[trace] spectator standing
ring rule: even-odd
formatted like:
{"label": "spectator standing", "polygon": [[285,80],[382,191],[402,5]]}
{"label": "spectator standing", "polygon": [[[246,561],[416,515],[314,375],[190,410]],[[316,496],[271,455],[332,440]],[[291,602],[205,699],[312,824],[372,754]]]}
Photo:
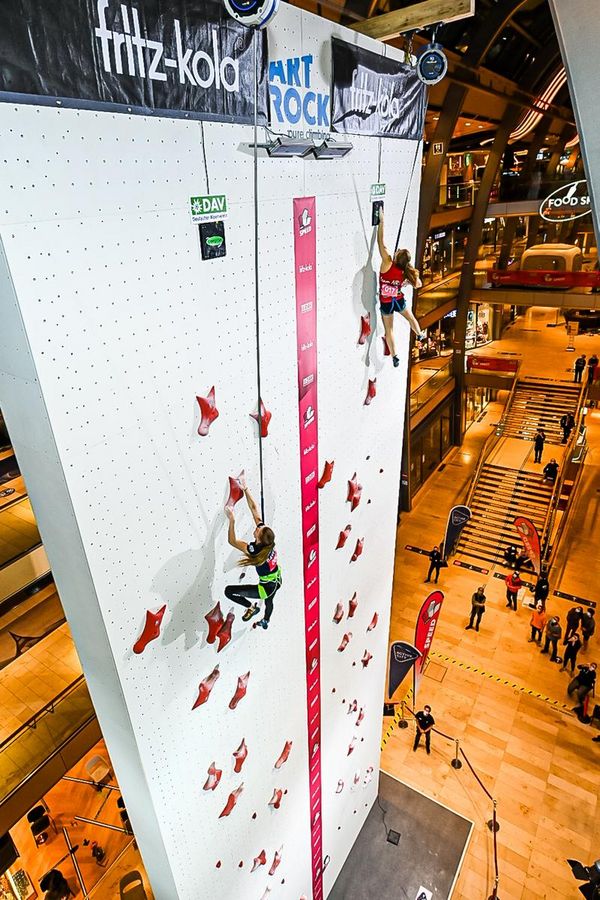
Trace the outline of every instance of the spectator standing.
{"label": "spectator standing", "polygon": [[598,356],[594,353],[589,359],[587,364],[588,366],[588,384],[592,384],[595,379],[596,366],[597,367],[599,360]]}
{"label": "spectator standing", "polygon": [[515,571],[505,579],[506,588],[507,608],[511,608],[517,611],[517,605],[518,591],[524,585],[516,568]]}
{"label": "spectator standing", "polygon": [[568,440],[572,431],[575,426],[575,421],[574,417],[572,413],[565,413],[560,420],[560,425],[563,431],[563,438],[562,442],[566,444]]}
{"label": "spectator standing", "polygon": [[439,546],[435,545],[429,555],[430,564],[428,574],[425,583],[430,582],[432,574],[435,570],[435,583],[438,583],[439,575],[442,562],[442,558]]}
{"label": "spectator standing", "polygon": [[543,478],[544,482],[548,481],[554,484],[556,480],[558,472],[558,464],[555,458],[552,458],[549,463],[547,463],[543,470]]}
{"label": "spectator standing", "polygon": [[484,593],[484,587],[480,586],[472,596],[472,605],[469,623],[465,628],[465,630],[473,629],[475,621],[475,630],[479,631],[481,619],[485,611],[486,597]]}
{"label": "spectator standing", "polygon": [[571,667],[571,674],[574,674],[577,656],[582,646],[581,638],[579,634],[576,630],[570,636],[566,642],[566,644],[563,661],[560,671],[565,671],[569,662]]}
{"label": "spectator standing", "polygon": [[574,367],[574,379],[575,383],[581,383],[582,379],[582,375],[585,368],[587,364],[586,355],[582,354],[575,360]]}
{"label": "spectator standing", "polygon": [[554,616],[547,622],[546,629],[546,634],[544,647],[541,651],[542,655],[548,653],[550,645],[552,645],[552,651],[550,659],[551,662],[556,661],[558,653],[558,642],[562,635],[562,629],[559,616]]}
{"label": "spectator standing", "polygon": [[569,683],[568,692],[570,696],[576,691],[579,703],[583,704],[588,694],[594,690],[596,679],[596,663],[592,663],[588,665],[584,664],[578,666],[578,675]]}
{"label": "spectator standing", "polygon": [[518,556],[517,549],[515,545],[510,545],[504,552],[504,558],[508,566],[514,569],[517,561]]}
{"label": "spectator standing", "polygon": [[546,437],[543,429],[539,428],[536,433],[534,440],[534,463],[541,463],[542,455],[545,441]]}
{"label": "spectator standing", "polygon": [[588,609],[583,614],[581,622],[581,627],[583,642],[583,649],[587,649],[588,642],[595,632],[595,613],[593,609]]}
{"label": "spectator standing", "polygon": [[582,607],[574,607],[576,608],[571,608],[567,614],[566,623],[566,628],[564,642],[566,644],[571,634],[572,634],[578,630],[583,617],[583,611]]}
{"label": "spectator standing", "polygon": [[430,754],[430,734],[435,722],[431,714],[431,706],[425,705],[423,709],[415,714],[416,724],[416,733],[413,747],[413,751],[416,751],[422,735],[425,735],[425,743],[427,754]]}
{"label": "spectator standing", "polygon": [[537,580],[534,592],[534,596],[536,604],[541,603],[542,607],[545,609],[546,600],[549,593],[549,584],[546,572],[543,568]]}
{"label": "spectator standing", "polygon": [[531,631],[531,636],[528,642],[535,642],[540,644],[547,621],[547,616],[543,604],[539,601],[532,613],[530,621]]}

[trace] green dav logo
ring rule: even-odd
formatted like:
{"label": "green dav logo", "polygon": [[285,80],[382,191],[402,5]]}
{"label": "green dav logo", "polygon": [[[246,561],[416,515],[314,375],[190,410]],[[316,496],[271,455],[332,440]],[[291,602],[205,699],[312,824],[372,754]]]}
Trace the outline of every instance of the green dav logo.
{"label": "green dav logo", "polygon": [[203,196],[190,197],[190,212],[193,225],[207,222],[226,219],[228,213],[226,195],[207,195]]}
{"label": "green dav logo", "polygon": [[209,247],[214,248],[219,248],[223,245],[224,241],[223,237],[219,235],[212,235],[206,239],[206,243]]}

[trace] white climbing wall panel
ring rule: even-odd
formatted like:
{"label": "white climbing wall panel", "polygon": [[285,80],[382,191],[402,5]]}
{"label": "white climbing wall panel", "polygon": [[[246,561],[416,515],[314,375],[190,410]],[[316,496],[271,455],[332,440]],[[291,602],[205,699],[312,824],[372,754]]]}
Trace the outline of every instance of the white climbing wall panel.
{"label": "white climbing wall panel", "polygon": [[[375,138],[352,137],[353,152],[340,161],[260,160],[260,278],[262,395],[273,417],[264,444],[266,518],[275,531],[284,580],[268,632],[246,626],[237,607],[231,642],[219,653],[207,643],[205,615],[219,599],[225,615],[231,607],[222,590],[239,579],[223,513],[228,477],[244,469],[257,497],[256,363],[253,260],[252,155],[242,146],[252,138],[248,127],[96,112],[0,104],[1,164],[0,174],[0,293],[0,405],[4,411],[136,835],[158,900],[260,900],[268,886],[272,900],[311,897],[305,656],[303,614],[292,207],[293,197],[316,196],[319,371],[319,465],[335,460],[332,481],[320,492],[322,760],[325,893],[330,889],[376,796],[405,396],[408,324],[397,320],[401,366],[385,361],[373,290],[379,261],[370,220],[370,184],[386,182],[386,220],[393,245],[417,145],[393,140]],[[313,54],[313,89],[329,91],[328,41],[333,32],[375,50],[377,44],[285,4],[268,33],[271,59]],[[227,258],[202,263],[197,228],[189,224],[188,199],[202,193],[227,193],[230,215],[226,224]],[[131,653],[148,611],[167,605],[161,634],[140,656]],[[197,395],[206,396],[214,384],[219,415],[206,437],[199,437]],[[418,165],[407,206],[402,244],[414,246],[418,195]],[[219,677],[207,703],[192,711],[199,684],[219,664]],[[234,711],[227,708],[239,677],[249,671],[248,692]],[[249,540],[253,526],[242,501],[236,508],[239,536]],[[360,505],[352,513],[346,495],[354,472],[363,488]],[[234,774],[232,754],[244,738],[249,752],[240,774]],[[212,762],[224,773],[215,791],[202,790]],[[374,333],[358,346],[361,316],[370,313]],[[244,783],[232,815],[219,818],[230,793]],[[287,763],[273,767],[287,740],[294,743]],[[349,524],[353,527],[345,547],[335,551],[338,535]],[[268,863],[251,874],[253,859],[264,849]],[[275,788],[285,792],[278,810],[268,805]],[[376,397],[364,406],[369,379],[376,380]],[[358,538],[365,540],[362,556],[349,562]],[[338,601],[346,609],[341,623],[331,621]],[[282,861],[272,877],[267,872],[280,847]],[[359,606],[348,620],[348,604],[355,591]],[[352,634],[344,651],[337,651],[345,633]],[[201,149],[204,135],[209,182]],[[366,631],[377,611],[378,625]]]}

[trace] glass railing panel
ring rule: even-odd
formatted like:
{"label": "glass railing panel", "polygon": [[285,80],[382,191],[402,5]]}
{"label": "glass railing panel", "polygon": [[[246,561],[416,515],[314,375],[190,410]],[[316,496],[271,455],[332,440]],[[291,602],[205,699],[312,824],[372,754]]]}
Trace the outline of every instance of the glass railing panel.
{"label": "glass railing panel", "polygon": [[453,359],[451,356],[430,378],[412,392],[410,396],[410,412],[412,416],[415,413],[427,403],[437,392],[442,387],[450,381],[452,377],[452,371]]}

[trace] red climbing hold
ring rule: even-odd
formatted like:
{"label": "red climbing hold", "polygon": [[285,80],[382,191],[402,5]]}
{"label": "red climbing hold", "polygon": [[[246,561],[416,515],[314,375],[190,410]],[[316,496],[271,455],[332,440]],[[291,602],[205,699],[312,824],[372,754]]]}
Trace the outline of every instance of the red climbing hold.
{"label": "red climbing hold", "polygon": [[244,787],[243,782],[237,789],[230,793],[226,804],[219,816],[219,818],[225,817],[229,816],[236,804],[239,797],[243,791]]}
{"label": "red climbing hold", "polygon": [[352,632],[347,632],[349,633],[345,633],[340,644],[338,648],[338,652],[343,652],[348,644],[352,636]]}
{"label": "red climbing hold", "polygon": [[252,865],[251,873],[261,866],[266,864],[267,859],[266,858],[266,853],[263,848],[258,856],[254,858],[253,867]]}
{"label": "red climbing hold", "polygon": [[360,335],[358,340],[358,344],[362,345],[365,343],[366,339],[371,333],[370,317],[370,313],[367,313],[366,316],[361,316],[361,326]]}
{"label": "red climbing hold", "polygon": [[[262,438],[266,438],[268,435],[268,429],[272,416],[271,412],[267,410],[261,398],[260,405],[260,433]],[[259,415],[252,413],[251,416],[255,421],[259,422]]]}
{"label": "red climbing hold", "polygon": [[209,644],[214,643],[217,635],[222,626],[223,626],[224,620],[219,601],[218,600],[213,609],[208,613],[204,617],[208,623],[209,629],[206,641]]}
{"label": "red climbing hold", "polygon": [[364,718],[364,709],[365,708],[361,707],[359,713],[356,723],[356,727],[360,725]]}
{"label": "red climbing hold", "polygon": [[141,654],[149,643],[159,637],[162,620],[164,616],[167,607],[164,604],[155,614],[147,610],[144,628],[141,635],[133,646],[133,652],[137,654]]}
{"label": "red climbing hold", "polygon": [[353,737],[351,742],[348,748],[347,755],[348,756],[352,754],[355,748],[356,742],[356,737]]}
{"label": "red climbing hold", "polygon": [[385,336],[382,336],[382,339],[384,347],[384,356],[389,356],[390,354],[391,356],[389,347],[386,340]]}
{"label": "red climbing hold", "polygon": [[292,741],[286,741],[283,750],[275,764],[274,768],[279,769],[287,760],[291,751],[293,743]]}
{"label": "red climbing hold", "polygon": [[334,613],[333,620],[337,625],[343,619],[344,613],[344,608],[342,603],[338,602]]}
{"label": "red climbing hold", "polygon": [[376,379],[369,379],[367,393],[364,401],[364,405],[370,405],[372,400],[376,395]]}
{"label": "red climbing hold", "polygon": [[193,710],[207,701],[214,686],[220,675],[218,663],[213,670],[200,684],[197,698],[192,708]]}
{"label": "red climbing hold", "polygon": [[363,551],[364,542],[364,538],[357,540],[354,552],[351,558],[350,562],[356,561]]}
{"label": "red climbing hold", "polygon": [[235,758],[234,770],[235,774],[240,772],[248,754],[247,747],[245,743],[245,739],[243,738],[241,743],[237,750],[233,754],[234,760]]}
{"label": "red climbing hold", "polygon": [[197,396],[196,398],[200,408],[201,420],[198,429],[198,435],[203,436],[208,435],[211,424],[219,415],[218,409],[215,404],[215,388],[213,386],[208,393],[207,397],[203,397]]}
{"label": "red climbing hold", "polygon": [[250,670],[244,675],[238,677],[236,691],[229,704],[229,707],[232,711],[236,708],[239,702],[246,694],[248,681],[250,676]]}
{"label": "red climbing hold", "polygon": [[333,471],[334,467],[334,461],[326,461],[324,467],[323,472],[317,486],[320,489],[324,487],[328,483],[331,481]]}
{"label": "red climbing hold", "polygon": [[362,485],[359,484],[357,480],[357,473],[355,472],[351,480],[348,481],[348,488],[347,501],[351,503],[351,511],[353,511],[360,503],[362,492]]}
{"label": "red climbing hold", "polygon": [[213,761],[208,769],[208,777],[202,789],[206,791],[210,790],[214,791],[219,784],[222,774],[222,770],[215,768],[215,762]]}
{"label": "red climbing hold", "polygon": [[275,809],[280,809],[281,802],[283,795],[283,790],[275,788],[272,796],[270,801],[268,805],[273,807]]}
{"label": "red climbing hold", "polygon": [[232,509],[243,496],[245,487],[245,473],[243,469],[238,477],[229,476],[229,495],[225,507],[227,509]]}
{"label": "red climbing hold", "polygon": [[372,654],[365,650],[365,652],[361,660],[363,667],[366,668],[372,658]]}
{"label": "red climbing hold", "polygon": [[344,546],[351,531],[351,526],[349,523],[344,530],[340,532],[337,544],[335,549],[340,549]]}
{"label": "red climbing hold", "polygon": [[358,703],[357,699],[352,700],[354,701],[349,702],[348,710],[348,714],[351,714],[357,711],[358,707]]}
{"label": "red climbing hold", "polygon": [[378,614],[379,613],[375,612],[369,625],[367,629],[367,632],[373,630],[376,626],[378,622]]}
{"label": "red climbing hold", "polygon": [[281,847],[280,850],[275,852],[273,862],[270,868],[268,873],[271,877],[275,872],[281,861]]}
{"label": "red climbing hold", "polygon": [[231,640],[231,631],[233,623],[235,619],[235,615],[233,611],[230,611],[227,616],[217,635],[218,641],[217,653],[221,651]]}
{"label": "red climbing hold", "polygon": [[353,617],[358,605],[358,601],[356,592],[355,592],[349,602],[349,607],[348,618]]}

